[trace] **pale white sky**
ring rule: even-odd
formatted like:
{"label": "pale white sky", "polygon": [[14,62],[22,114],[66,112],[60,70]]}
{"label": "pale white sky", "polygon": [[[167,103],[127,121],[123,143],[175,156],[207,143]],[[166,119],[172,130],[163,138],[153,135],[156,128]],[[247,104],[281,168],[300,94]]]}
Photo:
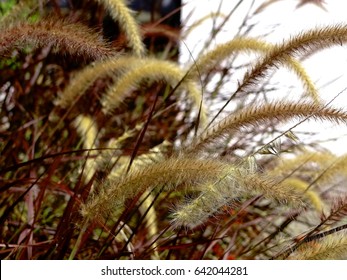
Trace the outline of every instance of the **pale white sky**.
{"label": "pale white sky", "polygon": [[[265,39],[271,43],[280,42],[302,31],[319,26],[323,26],[335,24],[347,24],[347,1],[337,0],[326,0],[326,11],[312,4],[308,4],[296,10],[299,0],[281,0],[270,5],[261,13],[251,19],[256,25],[249,35],[253,37],[268,34]],[[303,62],[304,66],[319,90],[323,100],[329,101],[347,86],[347,44],[343,46],[338,46],[322,52]],[[182,12],[183,21],[188,26],[205,15],[217,10],[221,4],[221,11],[227,15],[239,0],[185,0],[186,5]],[[317,123],[310,122],[299,126],[298,130],[319,131],[317,139],[328,139],[340,134],[339,140],[325,145],[335,153],[339,154],[347,153],[347,126],[341,125],[337,127],[327,122]],[[189,53],[185,50],[187,46],[195,58],[203,47],[205,40],[211,31],[212,21],[207,22],[195,29],[185,41],[186,46],[181,47],[182,56],[180,60],[183,64],[192,62]],[[212,45],[231,40],[235,35],[246,13],[249,9],[253,0],[243,0],[240,6],[230,19]],[[292,74],[288,74],[285,70],[281,70],[274,78],[281,82],[286,87],[299,85]],[[347,112],[347,90],[332,103],[333,107],[344,108]],[[253,11],[266,0],[255,0]],[[332,84],[328,83],[337,78]]]}

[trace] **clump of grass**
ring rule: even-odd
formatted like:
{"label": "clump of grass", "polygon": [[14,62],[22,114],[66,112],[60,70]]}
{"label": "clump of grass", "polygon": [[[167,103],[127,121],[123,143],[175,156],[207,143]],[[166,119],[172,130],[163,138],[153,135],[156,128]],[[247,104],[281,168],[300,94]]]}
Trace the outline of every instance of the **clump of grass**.
{"label": "clump of grass", "polygon": [[[14,8],[0,24],[1,81],[0,88],[0,221],[1,257],[9,259],[333,259],[345,258],[346,196],[343,184],[346,178],[346,156],[337,156],[320,148],[317,143],[304,143],[291,129],[305,121],[327,121],[345,127],[347,123],[347,112],[323,103],[316,87],[300,61],[302,57],[346,42],[346,27],[342,25],[319,27],[297,35],[279,45],[246,36],[248,32],[241,28],[238,36],[210,50],[203,50],[193,63],[182,65],[172,59],[175,47],[171,44],[180,40],[180,30],[171,30],[162,19],[142,28],[133,13],[122,0],[81,1],[71,6],[65,19],[57,6],[51,15],[43,17],[31,0]],[[283,65],[294,71],[302,82],[305,93],[296,101],[269,102],[266,96],[271,93],[267,86],[268,73]],[[227,98],[221,98],[222,89],[239,69],[233,62],[239,53],[257,53],[255,60],[234,90],[230,87]],[[120,29],[113,34],[116,39],[108,43],[101,37],[103,17],[107,12]],[[146,40],[156,42],[158,36],[167,36],[164,50],[145,49],[141,32],[146,31]],[[223,19],[222,25],[213,25],[212,39],[240,5],[227,15],[218,12],[207,17]],[[209,106],[219,98],[222,102],[218,111]],[[295,122],[284,133],[278,125]],[[194,32],[205,17],[190,27],[187,32]],[[218,118],[232,100],[234,107]]]}

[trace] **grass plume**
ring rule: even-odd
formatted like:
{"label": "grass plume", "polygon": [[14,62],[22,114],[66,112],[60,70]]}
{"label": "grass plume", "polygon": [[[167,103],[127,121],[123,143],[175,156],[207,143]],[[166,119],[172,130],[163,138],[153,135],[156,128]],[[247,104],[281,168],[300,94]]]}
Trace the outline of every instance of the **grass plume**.
{"label": "grass plume", "polygon": [[242,198],[255,196],[259,195],[283,205],[302,208],[306,205],[305,199],[303,197],[302,191],[297,189],[289,184],[284,184],[277,182],[258,173],[249,173],[242,169],[233,168],[225,178],[213,183],[208,183],[203,185],[198,188],[200,192],[198,197],[186,203],[177,206],[177,210],[173,214],[173,225],[177,227],[181,226],[193,228],[203,223],[209,218],[217,214],[224,205],[233,208],[233,204]]}
{"label": "grass plume", "polygon": [[169,84],[174,88],[179,85],[187,90],[190,98],[191,98],[198,109],[201,106],[201,122],[206,124],[207,116],[206,110],[202,104],[202,95],[196,85],[193,81],[185,78],[185,73],[173,63],[156,59],[146,59],[139,63],[138,66],[131,69],[118,79],[115,85],[109,88],[104,97],[102,102],[105,114],[109,113],[118,106],[119,102],[122,100],[124,95],[139,85],[141,81],[147,79],[151,81],[158,81],[163,80]]}
{"label": "grass plume", "polygon": [[108,214],[112,209],[123,206],[126,199],[132,198],[138,194],[146,190],[151,190],[157,187],[166,187],[166,189],[171,189],[180,185],[188,185],[195,183],[203,182],[207,180],[216,180],[229,172],[231,165],[219,160],[204,160],[189,158],[172,157],[167,160],[152,164],[140,169],[132,170],[126,175],[118,180],[109,182],[100,195],[96,197],[83,206],[82,211],[82,215],[90,219],[99,218]]}
{"label": "grass plume", "polygon": [[307,31],[295,36],[281,44],[276,45],[249,71],[245,75],[243,80],[238,87],[237,92],[245,91],[266,75],[267,71],[271,69],[286,64],[291,57],[302,56],[337,45],[341,45],[347,42],[347,26],[343,25],[336,25],[322,28],[317,28]]}
{"label": "grass plume", "polygon": [[87,66],[83,69],[77,72],[70,82],[67,86],[59,96],[55,103],[55,104],[64,108],[67,108],[74,104],[75,101],[84,94],[84,93],[98,78],[102,78],[108,75],[116,74],[122,71],[124,71],[138,62],[138,58],[129,56],[122,56],[116,55],[109,58],[99,61],[93,63]]}
{"label": "grass plume", "polygon": [[[90,116],[79,115],[74,121],[74,124],[82,140],[84,149],[92,149],[90,150],[96,149],[97,136],[98,132],[95,122]],[[88,152],[88,157],[86,161],[83,173],[84,173],[85,181],[88,182],[92,177],[96,171],[96,162],[94,158],[88,158],[95,156],[95,152],[92,151]]]}
{"label": "grass plume", "polygon": [[282,184],[285,185],[289,185],[291,186],[298,191],[302,191],[303,196],[306,196],[308,200],[310,205],[312,205],[317,212],[320,213],[325,209],[325,205],[323,201],[317,192],[313,190],[309,190],[309,184],[297,178],[288,178],[284,180]]}
{"label": "grass plume", "polygon": [[140,32],[139,27],[135,20],[135,19],[132,15],[132,11],[128,8],[124,0],[95,0],[104,5],[105,5],[111,16],[115,21],[119,23],[120,28],[124,33],[127,37],[128,43],[131,48],[134,55],[138,57],[142,57],[145,53],[145,49]]}
{"label": "grass plume", "polygon": [[347,113],[337,109],[331,108],[327,108],[323,106],[312,103],[287,103],[279,102],[276,103],[253,106],[244,109],[223,119],[200,135],[187,149],[187,152],[198,152],[211,143],[222,138],[240,129],[240,128],[248,126],[263,125],[269,121],[274,120],[278,122],[283,122],[300,118],[311,118],[319,120],[326,120],[337,123],[347,123]]}
{"label": "grass plume", "polygon": [[[284,177],[292,174],[300,176],[301,174],[311,166],[319,166],[320,169],[324,169],[327,163],[330,163],[336,160],[336,156],[329,152],[323,151],[325,152],[312,151],[308,151],[306,150],[296,155],[292,158],[281,158],[279,162],[268,172],[272,176],[280,176]],[[317,170],[313,170],[314,173]]]}
{"label": "grass plume", "polygon": [[338,234],[328,236],[318,241],[314,241],[307,243],[303,245],[293,254],[288,259],[301,260],[345,260],[347,257],[347,239],[346,234],[336,233]]}
{"label": "grass plume", "polygon": [[[236,53],[243,52],[259,52],[265,55],[272,52],[275,46],[266,42],[262,41],[258,39],[250,38],[236,38],[230,41],[219,45],[210,51],[203,55],[199,57],[194,65],[190,66],[191,68],[189,75],[189,77],[197,77],[201,73],[205,73],[212,69],[216,65],[220,64],[224,60],[232,55]],[[304,87],[307,92],[307,95],[311,97],[315,102],[319,103],[319,99],[318,92],[315,86],[310,77],[299,61],[296,60],[289,56],[286,56],[283,60],[283,65],[287,67],[293,71],[300,79],[303,83]]]}
{"label": "grass plume", "polygon": [[11,28],[2,31],[0,37],[0,55],[6,55],[15,49],[23,49],[29,46],[36,48],[51,46],[53,51],[64,55],[68,55],[72,57],[78,57],[90,61],[106,58],[112,54],[111,48],[102,40],[100,36],[85,26],[79,23],[71,23],[58,19],[45,19],[34,23],[28,23],[24,22],[16,24]]}

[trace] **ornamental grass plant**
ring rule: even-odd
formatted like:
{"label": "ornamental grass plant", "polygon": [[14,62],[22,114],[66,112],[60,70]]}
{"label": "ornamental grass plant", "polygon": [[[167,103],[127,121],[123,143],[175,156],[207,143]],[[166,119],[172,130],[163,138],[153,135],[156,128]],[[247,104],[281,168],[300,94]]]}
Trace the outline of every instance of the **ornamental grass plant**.
{"label": "ornamental grass plant", "polygon": [[[304,31],[276,44],[251,35],[252,26],[247,21],[268,7],[264,5],[250,9],[236,36],[217,46],[209,44],[241,5],[241,0],[229,13],[215,12],[189,26],[169,26],[168,20],[179,13],[182,6],[164,17],[152,16],[150,22],[141,22],[141,12],[132,10],[126,0],[97,0],[71,1],[67,7],[59,6],[59,1],[1,1],[0,42],[0,253],[1,259],[156,259],[165,260],[200,259],[346,259],[347,233],[347,155],[338,156],[325,149],[317,141],[303,141],[300,133],[293,130],[303,122],[332,123],[347,131],[347,112],[322,100],[318,89],[303,65],[302,60],[322,50],[347,43],[347,24],[323,26]],[[210,39],[201,53],[189,62],[178,62],[179,46],[202,22],[212,19],[213,23]],[[269,79],[280,68],[288,68],[301,84],[292,100],[270,97],[276,93]],[[241,66],[236,63],[240,55],[251,59]],[[302,133],[310,136],[310,130]]]}

